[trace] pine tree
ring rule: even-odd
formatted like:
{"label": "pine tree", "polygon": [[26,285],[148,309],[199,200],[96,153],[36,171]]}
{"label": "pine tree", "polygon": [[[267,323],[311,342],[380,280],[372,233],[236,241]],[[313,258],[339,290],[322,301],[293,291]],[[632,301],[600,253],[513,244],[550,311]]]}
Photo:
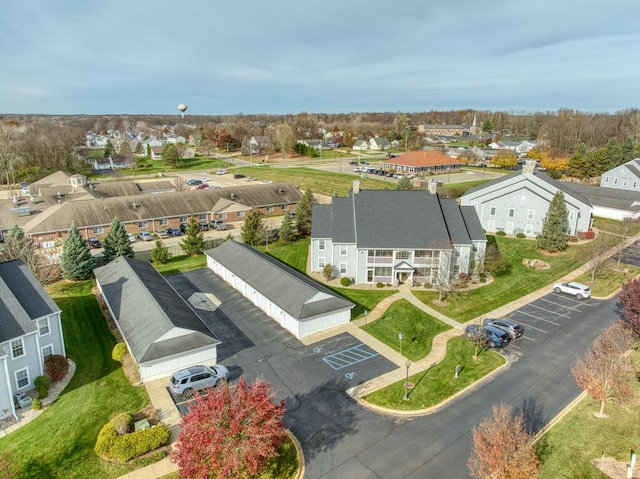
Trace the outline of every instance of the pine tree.
{"label": "pine tree", "polygon": [[116,218],[112,222],[107,236],[103,242],[103,255],[105,263],[108,263],[120,256],[125,256],[130,258],[134,258],[134,251],[123,224]]}
{"label": "pine tree", "polygon": [[96,264],[95,260],[91,254],[88,243],[82,238],[76,226],[72,225],[69,231],[66,239],[63,245],[61,257],[61,267],[64,279],[75,281],[79,281],[89,279]]}
{"label": "pine tree", "polygon": [[568,212],[566,206],[564,194],[559,189],[555,194],[543,221],[543,230],[537,241],[538,248],[551,252],[563,251],[567,249],[568,245],[567,226],[568,228]]}
{"label": "pine tree", "polygon": [[403,176],[397,183],[396,186],[396,190],[411,190],[413,189],[413,185],[411,181],[407,176]]}
{"label": "pine tree", "polygon": [[317,202],[312,192],[309,188],[304,194],[298,203],[296,211],[297,228],[300,236],[307,237],[311,234],[313,204]]}
{"label": "pine tree", "polygon": [[187,224],[187,230],[185,239],[179,244],[185,253],[191,256],[202,253],[204,246],[204,237],[197,219],[193,215],[191,215]]}
{"label": "pine tree", "polygon": [[245,218],[241,231],[244,243],[253,246],[260,244],[263,233],[264,226],[263,223],[263,218],[260,212],[256,209],[252,209]]}
{"label": "pine tree", "polygon": [[172,168],[178,168],[182,165],[183,161],[180,155],[180,152],[177,146],[173,144],[168,144],[163,148],[162,155],[162,159],[165,161],[166,165]]}
{"label": "pine tree", "polygon": [[291,215],[288,211],[285,211],[281,225],[279,229],[279,239],[284,242],[290,242],[295,241],[297,235],[297,231],[295,223]]}
{"label": "pine tree", "polygon": [[103,154],[104,158],[109,158],[113,151],[113,146],[109,138],[107,141],[105,145],[104,152]]}
{"label": "pine tree", "polygon": [[151,262],[155,264],[166,264],[168,260],[169,255],[168,254],[168,249],[162,240],[156,240],[154,249],[151,252]]}
{"label": "pine tree", "polygon": [[627,162],[632,160],[636,158],[636,147],[632,138],[628,136],[622,146],[623,156],[623,162]]}

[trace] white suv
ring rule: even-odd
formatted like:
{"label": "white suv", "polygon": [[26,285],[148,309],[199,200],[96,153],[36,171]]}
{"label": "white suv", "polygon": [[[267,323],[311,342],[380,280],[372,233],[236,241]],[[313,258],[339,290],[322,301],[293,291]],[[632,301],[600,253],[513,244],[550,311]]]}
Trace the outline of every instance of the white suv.
{"label": "white suv", "polygon": [[564,293],[569,294],[575,296],[577,300],[586,299],[591,297],[591,291],[589,287],[583,284],[575,282],[558,282],[553,285],[553,290],[557,293]]}
{"label": "white suv", "polygon": [[169,388],[173,394],[181,394],[185,397],[191,397],[194,391],[199,391],[205,389],[214,387],[226,383],[228,379],[228,370],[224,366],[218,365],[211,367],[199,365],[191,367],[177,372],[172,375]]}

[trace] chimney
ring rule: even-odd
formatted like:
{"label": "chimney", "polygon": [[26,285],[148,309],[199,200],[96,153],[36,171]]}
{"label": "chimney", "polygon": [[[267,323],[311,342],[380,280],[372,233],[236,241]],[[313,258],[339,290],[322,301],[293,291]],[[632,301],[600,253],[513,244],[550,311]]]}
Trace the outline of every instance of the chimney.
{"label": "chimney", "polygon": [[353,192],[354,194],[358,194],[360,191],[360,181],[358,180],[353,180]]}
{"label": "chimney", "polygon": [[428,189],[429,193],[434,194],[438,193],[437,192],[437,186],[438,186],[436,181],[429,181],[428,184]]}
{"label": "chimney", "polygon": [[534,174],[536,165],[537,165],[537,161],[534,159],[527,159],[526,161],[525,159],[522,170],[523,175],[525,173]]}

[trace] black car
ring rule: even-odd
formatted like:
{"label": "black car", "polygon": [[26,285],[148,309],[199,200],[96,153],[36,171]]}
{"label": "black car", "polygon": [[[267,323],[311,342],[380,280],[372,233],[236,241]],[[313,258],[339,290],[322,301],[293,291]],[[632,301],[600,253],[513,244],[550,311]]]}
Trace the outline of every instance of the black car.
{"label": "black car", "polygon": [[234,174],[233,177],[234,178],[236,179],[245,178],[245,175],[244,174],[236,173],[238,174]]}
{"label": "black car", "polygon": [[349,164],[352,165],[358,165],[358,162],[356,161],[350,161]]}
{"label": "black car", "polygon": [[188,223],[181,223],[179,229],[182,234],[187,234]]}
{"label": "black car", "polygon": [[181,231],[177,228],[172,228],[174,227],[167,229],[169,236],[174,237],[179,236],[181,235]]}
{"label": "black car", "polygon": [[369,162],[365,160],[361,160],[360,163],[360,164],[367,165],[368,163]]}
{"label": "black car", "polygon": [[102,246],[101,242],[96,238],[89,238],[89,240],[88,241],[91,248],[101,248]]}

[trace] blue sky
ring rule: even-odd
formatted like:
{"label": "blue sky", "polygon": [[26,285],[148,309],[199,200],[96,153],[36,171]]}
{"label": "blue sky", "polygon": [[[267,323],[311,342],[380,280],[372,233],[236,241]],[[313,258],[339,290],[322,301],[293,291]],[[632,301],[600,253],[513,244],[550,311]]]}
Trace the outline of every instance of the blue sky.
{"label": "blue sky", "polygon": [[227,1],[195,0],[179,2],[136,0],[123,1],[35,0],[3,3],[0,7],[0,113],[85,114],[177,114],[178,103],[188,104],[187,114],[218,115],[242,113],[317,113],[450,110],[457,109],[540,111],[573,108],[589,112],[610,112],[640,106],[640,6],[639,0],[510,0],[438,2],[415,0],[395,2],[372,0],[324,0]]}

